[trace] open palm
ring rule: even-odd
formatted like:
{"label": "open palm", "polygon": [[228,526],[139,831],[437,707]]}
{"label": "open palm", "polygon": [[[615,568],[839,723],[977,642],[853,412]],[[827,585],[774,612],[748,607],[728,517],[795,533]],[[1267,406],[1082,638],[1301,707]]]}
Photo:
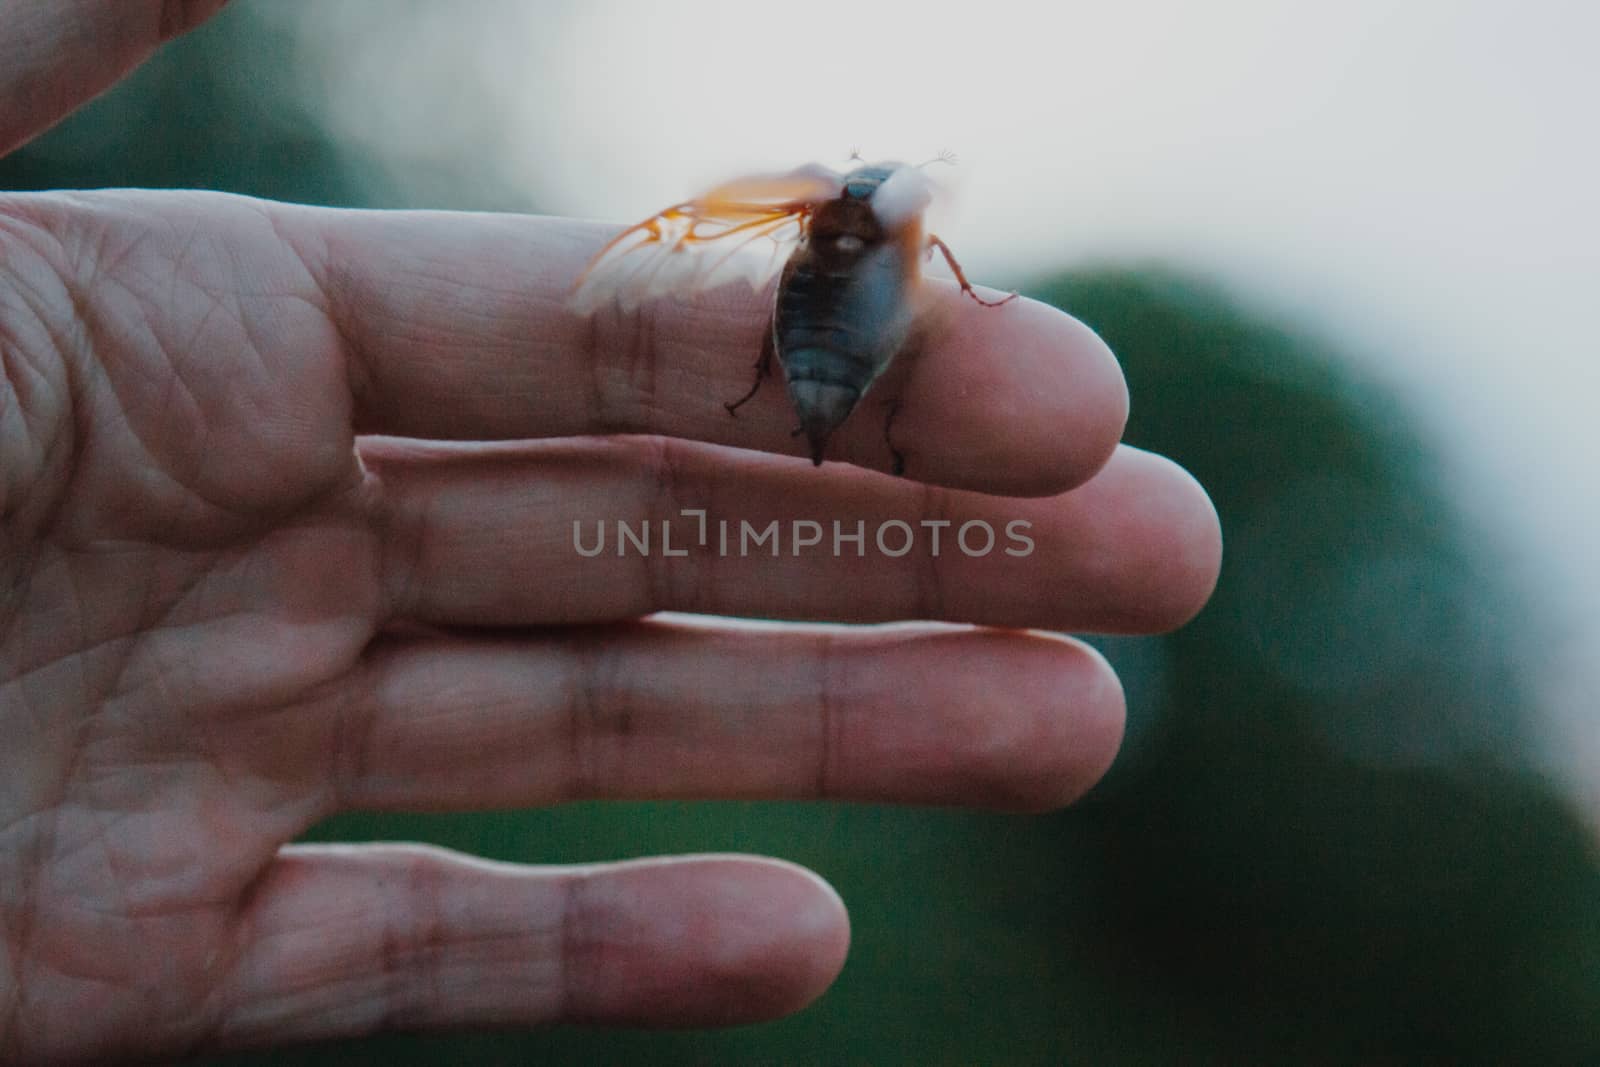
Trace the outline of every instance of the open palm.
{"label": "open palm", "polygon": [[[832,797],[1044,808],[1070,801],[1104,771],[1121,734],[1121,693],[1105,664],[1083,645],[1014,628],[1153,630],[1179,624],[1203,603],[1217,572],[1217,522],[1202,492],[1170,462],[1117,446],[1126,402],[1115,361],[1085,328],[1025,300],[995,312],[941,292],[945,326],[907,378],[896,435],[914,481],[889,477],[878,424],[855,418],[835,440],[842,466],[797,460],[781,390],[766,391],[731,420],[721,402],[742,393],[765,321],[759,296],[743,292],[585,323],[565,311],[563,297],[606,228],[540,218],[323,211],[208,194],[116,193],[0,196],[0,1051],[29,1060],[158,1053],[415,1027],[578,1019],[690,1025],[764,1018],[802,1006],[833,978],[849,940],[841,903],[809,872],[759,857],[695,857],[578,868],[509,867],[415,846],[288,846],[311,823],[345,808],[449,809],[546,803],[577,797]],[[0,2],[0,14],[35,28],[1,47],[0,100],[49,104],[0,118],[0,148],[40,128],[214,4]],[[786,521],[1029,524],[1032,555],[911,552],[854,554],[578,554],[573,523],[668,521],[692,535],[687,509],[736,524]],[[654,613],[846,621],[950,620],[882,627],[742,625]]]}

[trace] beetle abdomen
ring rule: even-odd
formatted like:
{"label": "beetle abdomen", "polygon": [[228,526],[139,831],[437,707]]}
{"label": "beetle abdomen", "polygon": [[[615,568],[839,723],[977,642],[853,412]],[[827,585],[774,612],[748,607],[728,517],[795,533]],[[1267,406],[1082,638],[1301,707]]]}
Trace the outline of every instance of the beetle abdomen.
{"label": "beetle abdomen", "polygon": [[823,448],[828,437],[849,415],[874,375],[867,363],[840,351],[810,347],[788,350],[784,359],[789,396],[800,420],[800,427],[810,443],[814,463],[820,463]]}
{"label": "beetle abdomen", "polygon": [[[819,463],[824,444],[904,344],[911,318],[906,297],[907,273],[897,244],[884,241],[856,255],[830,256],[821,250],[798,253],[785,270],[778,290],[773,327],[774,347],[783,366],[790,396],[812,449],[813,461]],[[827,257],[844,261],[831,264],[823,262]]]}

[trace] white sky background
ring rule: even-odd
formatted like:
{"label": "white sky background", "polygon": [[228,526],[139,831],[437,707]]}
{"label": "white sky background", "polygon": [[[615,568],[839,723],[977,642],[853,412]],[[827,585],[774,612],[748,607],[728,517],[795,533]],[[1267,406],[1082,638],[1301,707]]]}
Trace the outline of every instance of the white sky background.
{"label": "white sky background", "polygon": [[1096,260],[1162,259],[1221,277],[1257,306],[1311,325],[1352,353],[1360,370],[1400,387],[1453,453],[1464,506],[1507,538],[1513,566],[1547,595],[1566,636],[1549,694],[1568,758],[1595,800],[1600,791],[1600,467],[1600,4],[1589,2],[1449,2],[1445,0],[1023,2],[1019,0],[763,3],[479,0],[463,5],[347,0],[278,8],[306,25],[305,47],[327,64],[317,110],[331,107],[342,133],[395,158],[484,158],[545,211],[632,221],[731,175],[820,161],[839,166],[853,147],[868,157],[922,160],[948,148],[962,161],[947,177],[955,193],[930,219],[979,280],[1018,283],[1034,270]]}

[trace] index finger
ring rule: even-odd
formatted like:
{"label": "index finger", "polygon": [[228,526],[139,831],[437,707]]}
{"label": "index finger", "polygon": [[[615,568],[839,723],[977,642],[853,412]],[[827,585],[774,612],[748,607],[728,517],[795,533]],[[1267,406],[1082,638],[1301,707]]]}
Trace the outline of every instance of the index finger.
{"label": "index finger", "polygon": [[[770,294],[734,284],[687,301],[658,300],[628,315],[610,309],[584,319],[566,307],[573,281],[615,228],[556,218],[414,212],[367,212],[285,209],[285,230],[310,256],[347,349],[358,432],[445,439],[531,438],[616,433],[657,434],[799,456],[806,447],[791,434],[796,420],[777,375],[733,418],[723,406],[749,389],[770,317]],[[886,471],[893,461],[885,436],[886,403],[899,400],[892,434],[911,478],[945,486],[1014,495],[1046,495],[1086,482],[1107,461],[1120,437],[1127,411],[1126,388],[1114,356],[1087,327],[1049,305],[1019,299],[999,308],[980,307],[948,283],[933,280],[929,330],[914,359],[902,356],[829,442],[828,457]]]}

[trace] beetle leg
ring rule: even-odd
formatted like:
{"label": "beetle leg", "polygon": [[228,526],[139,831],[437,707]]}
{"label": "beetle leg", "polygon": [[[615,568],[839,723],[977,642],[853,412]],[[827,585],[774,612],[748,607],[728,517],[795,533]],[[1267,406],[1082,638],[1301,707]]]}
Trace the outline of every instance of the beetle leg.
{"label": "beetle leg", "polygon": [[929,233],[926,246],[929,256],[936,249],[941,252],[959,283],[961,290],[981,305],[988,307],[997,307],[1016,299],[1019,295],[1015,291],[998,301],[989,301],[979,296],[965,276],[949,247],[938,236]]}
{"label": "beetle leg", "polygon": [[892,424],[901,407],[901,401],[897,398],[889,403],[884,425],[884,439],[892,458],[892,473],[896,476],[904,476],[905,462],[904,456],[895,446],[891,436]]}
{"label": "beetle leg", "polygon": [[737,417],[737,409],[754,397],[765,379],[770,376],[772,363],[775,353],[775,347],[772,332],[769,328],[765,335],[761,354],[754,366],[756,372],[754,381],[747,393],[737,400],[723,404],[731,416]]}

